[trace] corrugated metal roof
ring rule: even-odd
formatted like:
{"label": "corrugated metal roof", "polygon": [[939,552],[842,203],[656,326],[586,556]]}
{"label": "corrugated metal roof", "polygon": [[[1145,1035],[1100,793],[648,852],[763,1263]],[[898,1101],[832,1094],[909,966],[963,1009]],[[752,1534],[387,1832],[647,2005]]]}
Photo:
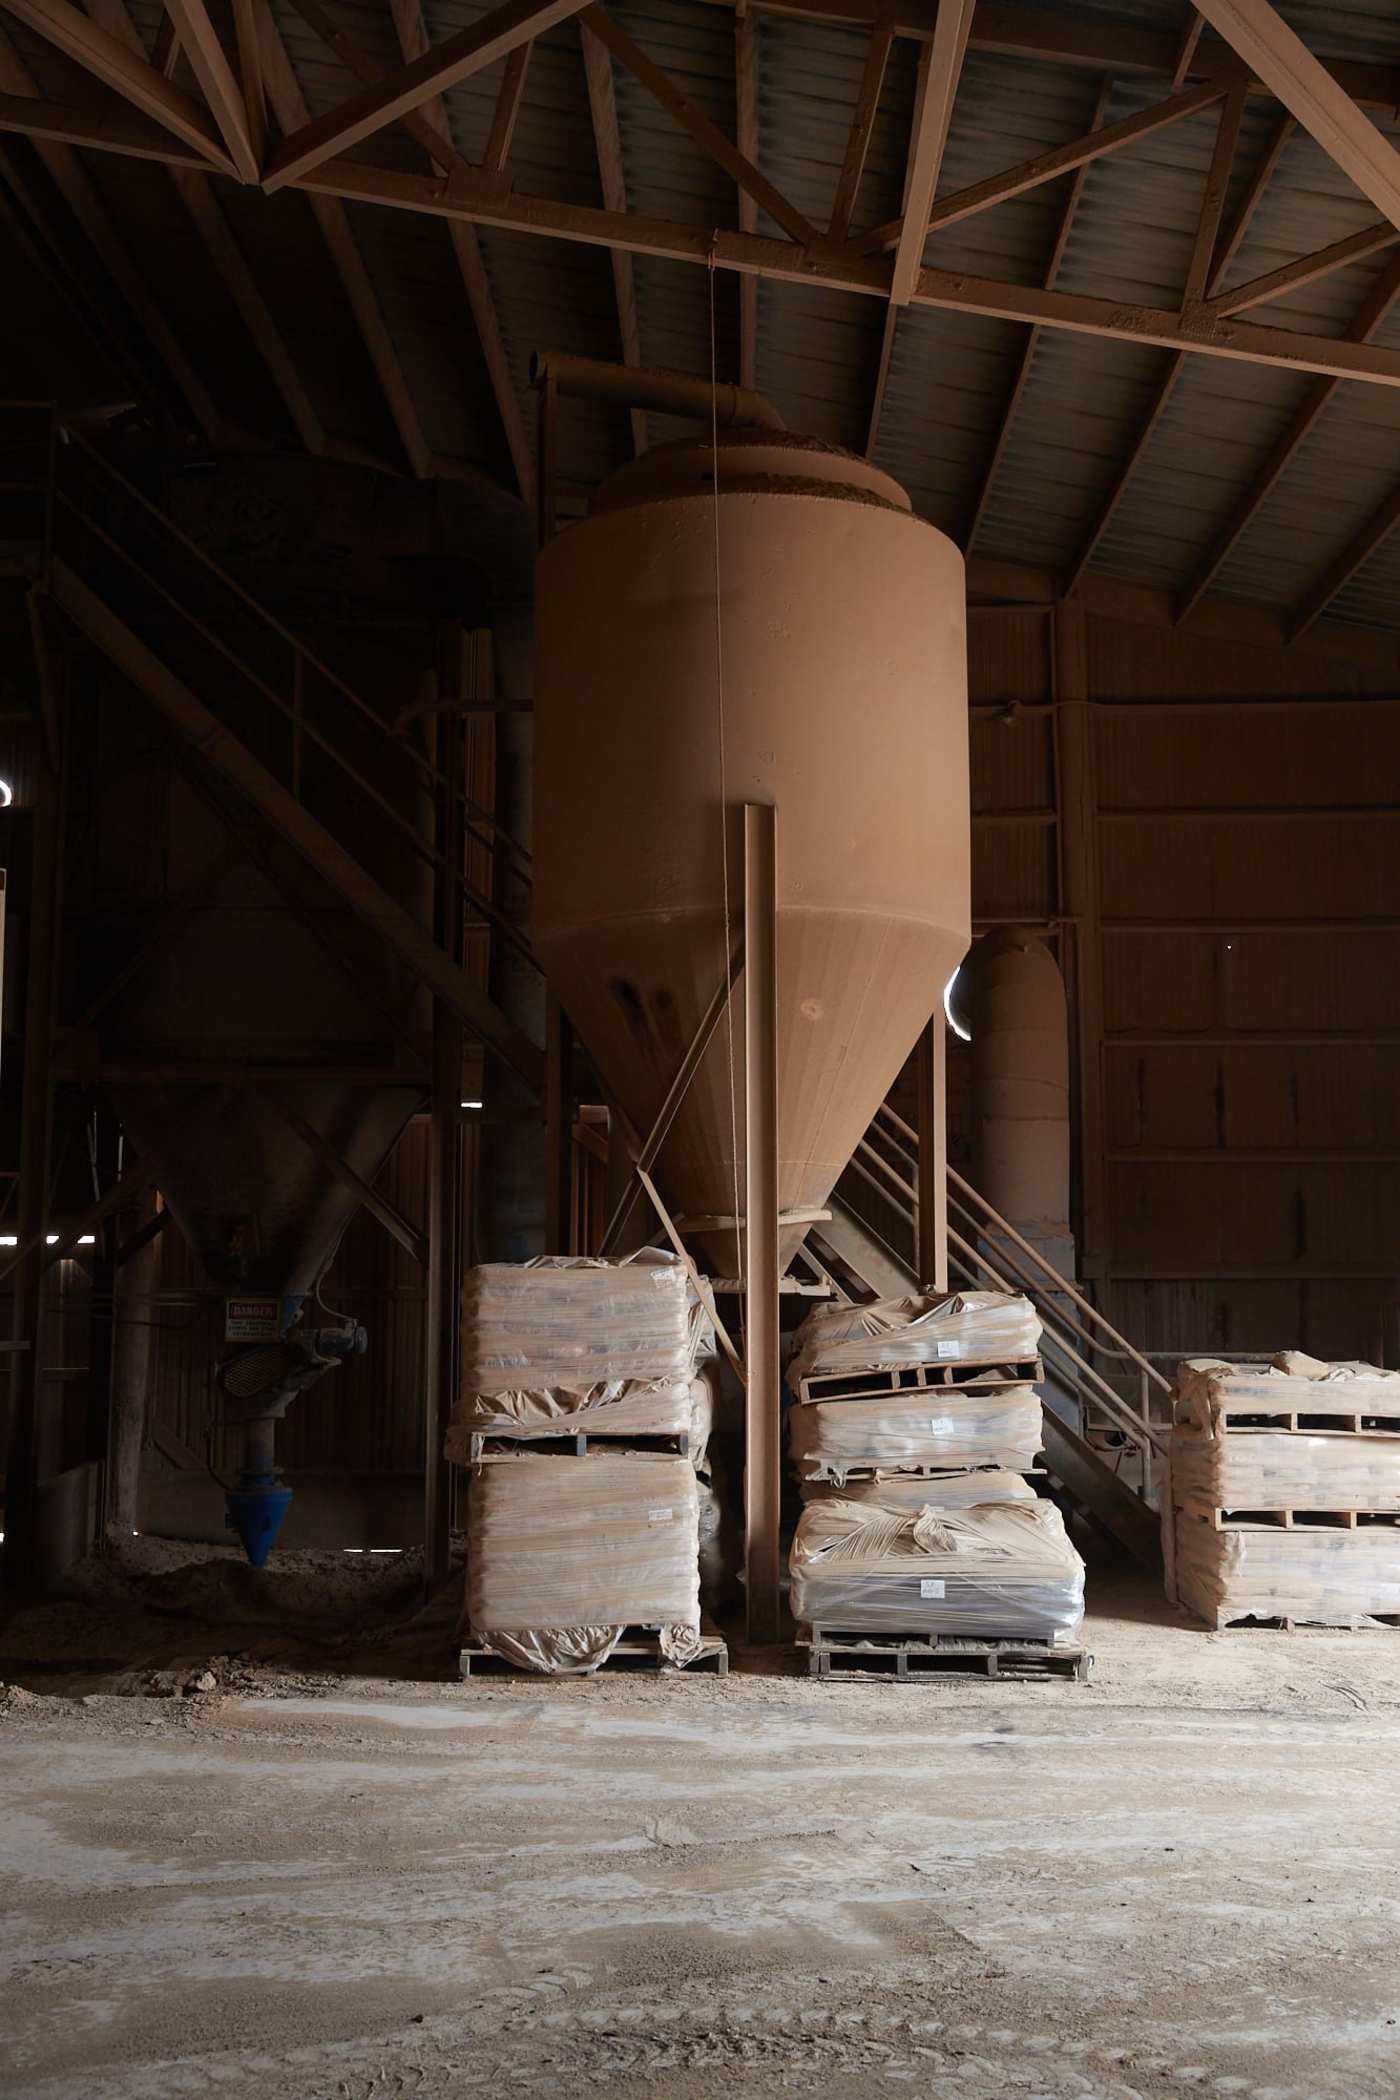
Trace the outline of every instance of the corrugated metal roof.
{"label": "corrugated metal roof", "polygon": [[[1168,352],[1104,338],[1043,330],[980,522],[976,553],[1068,573],[1096,524],[1172,360]],[[1092,560],[1100,572],[1177,590],[1213,543],[1311,382],[1282,371],[1191,355]],[[1022,324],[912,308],[896,320],[875,454],[942,528],[967,531],[1029,333]],[[1297,603],[1400,477],[1400,389],[1345,382],[1221,569],[1217,589],[1278,606]],[[431,219],[355,206],[350,219],[432,448],[505,471],[501,429],[446,227]],[[1065,292],[1170,308],[1180,301],[1219,118],[1217,105],[1159,130],[1089,168],[1057,283]],[[305,202],[218,185],[220,204],[329,429],[396,457],[393,424]],[[232,301],[164,174],[142,163],[89,155],[104,198],[184,346],[262,433],[289,442],[288,417]],[[867,30],[756,13],[759,160],[765,174],[819,229],[828,223],[866,62]],[[757,376],[792,425],[860,451],[866,443],[887,309],[881,299],[765,280],[758,285]],[[530,351],[560,347],[616,358],[620,341],[611,265],[605,248],[483,228],[480,239],[513,382],[526,411]],[[945,196],[1084,132],[1103,82],[1092,69],[972,50],[960,83],[939,188]],[[603,201],[577,24],[565,21],[534,45],[509,166],[518,192],[596,207]],[[613,66],[629,210],[695,228],[736,224],[736,185],[623,65]],[[1373,223],[1377,213],[1303,131],[1294,132],[1225,281],[1237,285]],[[738,279],[641,255],[633,263],[643,359],[704,375],[737,373]],[[735,12],[710,0],[618,0],[615,19],[728,138],[735,135]],[[1071,185],[1065,176],[934,234],[925,253],[931,267],[1042,285]],[[919,61],[917,44],[897,38],[890,53],[854,220],[859,229],[898,216]],[[1400,19],[1394,7],[1283,0],[1279,11],[1317,52],[1357,61],[1400,62]],[[1257,312],[1257,320],[1315,337],[1341,336],[1383,264],[1374,259],[1335,273]],[[286,0],[273,0],[275,20],[313,116],[344,102],[358,81]],[[628,455],[626,417],[570,402],[560,432],[562,473],[592,483]],[[1378,552],[1336,600],[1337,617],[1400,627],[1400,538]],[[1189,17],[1183,0],[1055,0],[1058,14],[1180,38]],[[454,87],[444,100],[456,149],[477,159],[490,131],[503,65]],[[382,69],[399,64],[399,43],[384,0],[326,0],[345,30]],[[62,101],[92,94],[88,77],[8,17],[5,26],[44,93]],[[1274,129],[1278,106],[1259,96],[1246,105],[1226,219]],[[427,37],[436,44],[487,11],[480,0],[422,0]],[[356,157],[426,171],[424,151],[399,127],[363,142]],[[1147,108],[1170,91],[1165,78],[1115,81],[1104,122]],[[131,0],[132,17],[150,45],[162,16],[158,0]],[[1400,311],[1374,337],[1400,349]],[[1372,110],[1386,135],[1400,143],[1400,121]],[[231,41],[226,0],[214,0],[215,19]]]}

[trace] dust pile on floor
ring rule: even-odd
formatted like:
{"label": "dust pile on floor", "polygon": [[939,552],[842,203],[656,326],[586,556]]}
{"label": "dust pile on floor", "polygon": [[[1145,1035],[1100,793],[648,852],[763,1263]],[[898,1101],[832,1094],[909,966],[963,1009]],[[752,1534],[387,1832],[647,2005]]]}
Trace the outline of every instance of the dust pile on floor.
{"label": "dust pile on floor", "polygon": [[[85,1560],[65,1578],[61,1595],[45,1603],[0,1610],[0,1676],[42,1691],[164,1693],[190,1690],[303,1690],[338,1679],[345,1671],[430,1681],[456,1676],[454,1636],[462,1583],[460,1543],[446,1587],[425,1602],[422,1554],[416,1550],[380,1555],[281,1550],[262,1571],[249,1565],[240,1549],[136,1536],[116,1553]],[[214,1687],[196,1683],[212,1675]]]}

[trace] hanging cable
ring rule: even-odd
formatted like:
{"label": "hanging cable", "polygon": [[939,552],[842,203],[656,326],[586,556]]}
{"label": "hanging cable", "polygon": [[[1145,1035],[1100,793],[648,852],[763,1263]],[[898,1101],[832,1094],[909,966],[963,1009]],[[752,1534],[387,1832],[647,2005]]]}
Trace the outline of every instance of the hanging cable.
{"label": "hanging cable", "polygon": [[[722,957],[732,954],[732,927],[729,858],[729,810],[727,793],[719,471],[718,439],[716,295],[717,273],[713,249],[709,259],[709,334],[711,411],[716,697],[720,806],[723,924]],[[744,1271],[738,1167],[737,1096],[732,993],[725,1010],[733,1185],[732,1195],[735,1239],[735,1278],[742,1281]],[[739,1324],[740,1348],[746,1359],[747,1335],[747,1306],[741,1291]]]}

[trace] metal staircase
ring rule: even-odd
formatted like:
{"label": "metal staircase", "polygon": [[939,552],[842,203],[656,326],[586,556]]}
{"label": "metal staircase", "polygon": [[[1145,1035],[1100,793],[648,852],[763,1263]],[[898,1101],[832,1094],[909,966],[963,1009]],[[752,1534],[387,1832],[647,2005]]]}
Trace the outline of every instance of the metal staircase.
{"label": "metal staircase", "polygon": [[[1044,1412],[1046,1462],[1076,1502],[1094,1516],[1145,1567],[1160,1566],[1160,1529],[1155,1504],[1167,1449],[1169,1380],[955,1171],[948,1169],[949,1280],[966,1287],[1021,1291],[1034,1303],[1044,1329],[1042,1350],[1047,1376]],[[821,1252],[833,1268],[875,1295],[900,1295],[920,1286],[915,1261],[919,1138],[887,1104],[879,1111],[830,1203],[831,1219],[816,1229]]]}
{"label": "metal staircase", "polygon": [[[543,1084],[544,1052],[497,1006],[459,953],[449,953],[399,897],[445,882],[460,893],[459,919],[496,934],[534,964],[527,940],[491,896],[496,858],[504,855],[517,882],[529,884],[529,856],[425,753],[421,723],[389,720],[218,566],[79,431],[61,427],[50,411],[17,404],[0,408],[0,560],[9,574],[29,573],[31,624],[42,683],[58,620],[82,634],[142,693],[191,752],[278,833],[466,1026],[538,1091]],[[370,841],[401,871],[393,891],[368,870]],[[458,837],[466,850],[446,857],[442,837]],[[452,801],[453,824],[443,823],[444,799]]]}

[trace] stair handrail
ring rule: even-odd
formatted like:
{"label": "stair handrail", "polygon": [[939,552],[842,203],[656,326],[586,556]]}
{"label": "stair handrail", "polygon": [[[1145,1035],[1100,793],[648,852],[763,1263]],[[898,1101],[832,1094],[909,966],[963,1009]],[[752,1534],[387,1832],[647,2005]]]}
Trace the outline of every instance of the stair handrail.
{"label": "stair handrail", "polygon": [[[164,531],[291,650],[295,659],[309,665],[377,731],[400,750],[422,782],[441,788],[448,784],[429,758],[393,737],[391,725],[342,677],[190,537],[80,431],[64,425],[65,445],[76,448]],[[494,817],[461,788],[458,792],[468,816],[467,831],[492,850],[497,839],[516,862],[518,872],[528,880],[533,857]],[[74,513],[96,529],[95,523],[72,498],[61,498]],[[481,839],[477,825],[489,830],[490,838]],[[256,683],[256,674],[241,666]]]}
{"label": "stair handrail", "polygon": [[[1106,1354],[1121,1355],[1165,1394],[1171,1394],[1171,1382],[1109,1320],[989,1203],[987,1199],[950,1166],[946,1169],[948,1183],[966,1208],[1010,1242],[1025,1256],[1033,1271],[1043,1280],[1040,1287],[1070,1300],[1089,1323],[1108,1338],[1107,1344],[1095,1344]],[[917,1133],[885,1103],[875,1118],[890,1120],[913,1145],[913,1160],[917,1171]],[[909,1192],[917,1202],[916,1191]]]}
{"label": "stair handrail", "polygon": [[[1073,1367],[1069,1377],[1082,1387],[1087,1383],[1093,1404],[1110,1417],[1116,1428],[1140,1446],[1148,1446],[1159,1454],[1165,1452],[1167,1439],[1162,1427],[1153,1423],[1147,1410],[1145,1392],[1139,1409],[1117,1392],[1067,1337],[1073,1334],[1088,1349],[1097,1344],[1040,1301],[1035,1306],[1045,1335],[1055,1350]],[[1010,1263],[1010,1278],[969,1240],[950,1224],[948,1240],[976,1270],[980,1268],[998,1289],[1025,1288],[1027,1279]],[[888,1177],[905,1194],[908,1187],[863,1140],[850,1164],[857,1174],[888,1198],[888,1190],[862,1162],[858,1154],[863,1150],[884,1167]]]}
{"label": "stair handrail", "polygon": [[[266,679],[172,591],[53,478],[49,509],[59,505],[93,535],[240,677],[291,725],[294,742],[304,736],[331,761],[404,839],[410,850],[427,864],[445,869],[444,856],[332,742],[305,719],[295,699],[291,704]],[[294,694],[301,694],[301,663],[310,663],[365,716],[379,734],[389,736],[384,719],[188,538],[85,439],[69,435],[75,444],[216,578],[284,640],[293,653]],[[464,868],[452,871],[467,903],[535,968],[540,967],[527,938],[488,896],[471,882]],[[395,743],[395,751],[406,760],[422,786],[443,780],[437,769],[406,746]],[[52,583],[54,559],[52,527],[46,535],[45,568]],[[495,848],[468,819],[466,830],[490,852]],[[294,791],[299,799],[300,753],[293,751]],[[510,843],[508,834],[498,828],[499,839]]]}

